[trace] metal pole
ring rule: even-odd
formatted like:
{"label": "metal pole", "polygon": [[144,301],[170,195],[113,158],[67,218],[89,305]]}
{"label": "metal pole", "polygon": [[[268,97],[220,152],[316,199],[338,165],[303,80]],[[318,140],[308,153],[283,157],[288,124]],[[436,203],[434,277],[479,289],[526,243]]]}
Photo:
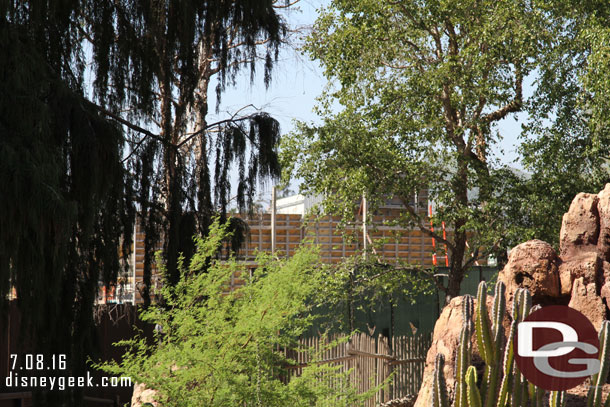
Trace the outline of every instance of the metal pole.
{"label": "metal pole", "polygon": [[275,253],[276,247],[276,187],[274,186],[272,187],[271,208],[271,249],[272,253]]}
{"label": "metal pole", "polygon": [[368,236],[367,229],[367,204],[366,195],[363,193],[362,199],[363,201],[363,241],[364,257],[366,257],[367,245],[367,234]]}
{"label": "metal pole", "polygon": [[137,227],[138,229],[137,213],[134,218],[133,246],[132,261],[133,272],[132,283],[132,304],[135,308],[136,304],[136,274],[137,266],[136,262],[137,256]]}

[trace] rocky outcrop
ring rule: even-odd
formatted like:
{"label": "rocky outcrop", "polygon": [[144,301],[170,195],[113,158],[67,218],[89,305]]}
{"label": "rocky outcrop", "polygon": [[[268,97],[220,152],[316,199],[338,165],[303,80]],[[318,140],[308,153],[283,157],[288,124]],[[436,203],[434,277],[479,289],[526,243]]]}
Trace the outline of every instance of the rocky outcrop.
{"label": "rocky outcrop", "polygon": [[558,255],[549,244],[538,240],[533,240],[520,244],[511,251],[508,263],[498,277],[507,285],[507,303],[511,303],[515,291],[519,288],[528,288],[532,294],[534,304],[571,304],[593,320],[598,321],[605,319],[609,313],[610,295],[610,183],[598,194],[580,193],[575,197],[568,210],[563,217],[560,235],[560,247]]}
{"label": "rocky outcrop", "polygon": [[598,195],[594,195],[585,193],[579,193],[574,199],[568,211],[563,217],[562,226],[560,234],[560,255],[563,257],[590,251],[596,252],[600,228],[599,226]]}
{"label": "rocky outcrop", "polygon": [[[444,374],[449,392],[451,398],[452,396],[451,392],[455,387],[455,365],[460,335],[463,323],[463,317],[462,310],[465,297],[461,296],[452,299],[448,305],[446,305],[435,325],[433,336],[433,343],[427,354],[425,367],[423,377],[423,382],[414,405],[414,407],[427,407],[431,406],[432,388],[436,355],[442,353],[445,357]],[[472,364],[478,367],[483,366],[483,362],[478,351],[475,336],[473,335],[471,344],[472,348]],[[512,320],[507,315],[503,325],[505,333],[508,334]],[[491,312],[493,304],[493,297],[488,297],[487,302],[487,307],[490,318],[492,317]],[[475,310],[477,301],[473,299]]]}
{"label": "rocky outcrop", "polygon": [[598,294],[597,296],[595,283],[585,284],[583,277],[580,277],[575,280],[573,285],[572,294],[569,306],[583,313],[593,324],[598,332],[601,327],[602,321],[606,319],[606,308],[601,298]]}
{"label": "rocky outcrop", "polygon": [[[520,288],[526,288],[531,292],[533,305],[565,304],[581,312],[591,320],[596,329],[600,328],[602,321],[610,317],[610,183],[598,195],[583,193],[578,194],[563,217],[560,238],[559,255],[548,243],[538,240],[529,241],[516,246],[510,253],[508,262],[499,275],[499,280],[503,281],[506,287],[507,312],[511,310],[515,293]],[[445,308],[435,326],[432,346],[427,356],[423,382],[415,406],[422,407],[430,405],[431,387],[436,354],[441,353],[445,356],[445,376],[450,393],[455,386],[454,372],[455,356],[462,323],[461,305],[463,301],[462,296],[454,299]],[[570,391],[569,399],[576,406],[584,398],[576,389]],[[473,346],[473,363],[476,357],[476,346]]]}
{"label": "rocky outcrop", "polygon": [[148,388],[142,383],[134,385],[134,388],[131,401],[131,407],[149,407],[150,404],[154,407],[158,407],[159,405],[155,398],[156,398],[157,392],[154,390]]}
{"label": "rocky outcrop", "polygon": [[498,277],[506,284],[507,303],[512,304],[514,295],[518,288],[528,288],[537,303],[543,302],[543,298],[549,298],[558,297],[560,293],[559,269],[558,265],[560,261],[557,255],[551,245],[541,240],[533,240],[520,244],[511,250],[508,263]]}
{"label": "rocky outcrop", "polygon": [[448,389],[453,389],[455,385],[454,373],[457,348],[459,343],[460,332],[463,324],[462,307],[464,301],[464,297],[457,297],[452,299],[448,305],[446,305],[435,325],[433,336],[433,343],[427,354],[426,363],[423,378],[423,383],[420,389],[417,400],[414,407],[427,407],[431,405],[432,389],[432,385],[436,355],[440,353],[445,356],[445,361],[444,372]]}
{"label": "rocky outcrop", "polygon": [[574,281],[579,278],[582,278],[585,284],[596,283],[602,267],[602,261],[596,252],[585,252],[583,253],[577,253],[575,256],[567,258],[559,267],[559,271],[561,286],[561,294],[565,296],[569,296],[571,292]]}

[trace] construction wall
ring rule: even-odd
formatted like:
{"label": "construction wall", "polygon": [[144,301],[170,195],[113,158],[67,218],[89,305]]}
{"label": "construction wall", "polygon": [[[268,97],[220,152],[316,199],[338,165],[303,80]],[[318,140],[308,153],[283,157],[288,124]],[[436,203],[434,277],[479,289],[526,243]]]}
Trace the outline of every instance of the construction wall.
{"label": "construction wall", "polygon": [[[294,253],[301,243],[319,245],[323,261],[330,263],[337,263],[347,257],[361,254],[364,247],[361,223],[349,225],[342,230],[339,217],[303,218],[299,215],[277,214],[275,228],[276,254],[289,257]],[[383,225],[397,218],[383,216],[372,216],[372,226],[368,227],[369,240],[367,246],[374,251],[388,262],[407,262],[427,267],[432,267],[432,239],[426,236],[418,230],[407,229]],[[271,214],[262,214],[247,220],[250,230],[245,249],[242,250],[238,258],[247,261],[254,261],[256,251],[271,251],[272,243]]]}
{"label": "construction wall", "polygon": [[[272,229],[275,229],[275,253],[279,256],[291,257],[301,244],[319,244],[322,261],[329,263],[337,263],[348,257],[362,254],[364,247],[364,235],[360,213],[356,217],[357,221],[347,225],[342,225],[339,217],[318,217],[308,216],[304,217],[299,214],[275,214],[275,228],[272,227],[272,215],[267,213],[253,215],[245,220],[249,226],[249,232],[243,248],[238,252],[238,259],[254,267],[257,251],[271,252],[273,241]],[[397,204],[381,208],[367,218],[367,250],[377,253],[387,263],[405,263],[427,267],[434,267],[434,256],[436,252],[436,265],[444,266],[447,260],[444,246],[438,243],[433,246],[433,240],[418,229],[409,229],[393,226],[404,209]],[[136,224],[133,251],[130,260],[131,272],[124,280],[124,284],[108,291],[101,289],[99,303],[143,303],[140,293],[143,283],[144,253],[144,233]],[[235,276],[230,288],[238,287],[243,283],[243,276]],[[153,272],[152,286],[160,286],[160,277]],[[442,235],[441,224],[434,229]]]}

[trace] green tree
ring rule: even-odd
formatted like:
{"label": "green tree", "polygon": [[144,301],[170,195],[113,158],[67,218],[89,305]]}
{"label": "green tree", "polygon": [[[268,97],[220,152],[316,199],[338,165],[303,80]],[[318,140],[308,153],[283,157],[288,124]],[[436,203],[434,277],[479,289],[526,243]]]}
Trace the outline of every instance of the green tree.
{"label": "green tree", "polygon": [[[208,122],[210,86],[216,84],[217,101],[227,85],[234,84],[238,71],[249,67],[253,81],[257,65],[263,65],[265,84],[269,84],[274,61],[287,33],[285,22],[278,11],[289,6],[288,2],[273,0],[210,1],[128,2],[104,1],[85,2],[81,15],[85,25],[79,32],[91,44],[95,69],[94,93],[97,110],[126,127],[130,151],[125,163],[136,178],[140,222],[146,236],[145,244],[143,297],[148,305],[153,255],[159,241],[163,241],[169,283],[178,282],[177,260],[180,252],[189,257],[193,251],[191,236],[197,232],[205,234],[211,218],[217,212],[223,216],[227,213],[231,194],[236,192],[237,206],[242,211],[253,203],[255,188],[263,178],[280,176],[276,148],[279,138],[279,124],[267,114],[246,106],[226,119],[213,123]],[[233,165],[238,170],[238,188],[231,188],[230,176]]]}
{"label": "green tree", "polygon": [[[335,367],[311,363],[300,377],[294,377],[286,384],[281,378],[287,374],[285,367],[296,362],[285,357],[279,349],[296,346],[298,337],[313,324],[312,304],[323,286],[318,256],[312,248],[302,249],[289,260],[278,260],[262,253],[257,259],[259,266],[241,289],[232,292],[228,289],[233,273],[240,272],[247,275],[248,269],[232,260],[225,262],[217,260],[216,254],[225,239],[227,227],[213,223],[207,239],[196,238],[197,251],[187,269],[180,261],[181,279],[175,286],[166,283],[161,290],[168,307],[151,306],[141,314],[143,320],[162,325],[162,333],[157,336],[158,343],[148,344],[146,338],[137,338],[119,343],[128,349],[121,363],[106,363],[100,366],[111,374],[126,375],[158,392],[158,400],[164,406],[222,406],[233,405],[256,406],[348,406],[367,395],[357,396],[346,382],[347,376],[338,373]],[[209,272],[200,273],[205,266]]]}
{"label": "green tree", "polygon": [[[501,253],[520,238],[508,219],[506,191],[510,191],[516,181],[514,174],[489,152],[499,139],[497,123],[524,109],[523,81],[536,68],[539,54],[554,37],[552,17],[534,2],[517,0],[505,1],[409,1],[337,0],[321,12],[305,48],[311,57],[320,61],[327,77],[335,84],[321,98],[317,111],[324,121],[319,125],[301,125],[298,131],[283,146],[287,165],[303,179],[303,193],[325,193],[327,209],[348,208],[365,193],[373,206],[389,196],[400,197],[406,208],[402,225],[416,227],[426,235],[447,246],[450,258],[449,277],[443,288],[447,300],[457,295],[465,272],[475,261],[493,253]],[[426,211],[415,209],[413,194],[425,190],[436,207],[435,221],[444,220],[449,230],[447,239],[429,227]]]}
{"label": "green tree", "polygon": [[537,73],[538,87],[526,107],[529,115],[522,137],[521,154],[525,168],[531,175],[515,195],[516,208],[511,215],[523,230],[523,240],[530,238],[539,238],[557,245],[562,218],[574,196],[579,192],[595,193],[604,188],[604,184],[609,181],[607,159],[610,155],[610,138],[607,108],[609,62],[607,46],[610,10],[607,2],[591,1],[579,2],[555,2],[555,7],[551,11],[555,24],[565,28],[555,30],[556,34],[553,40],[541,55]]}

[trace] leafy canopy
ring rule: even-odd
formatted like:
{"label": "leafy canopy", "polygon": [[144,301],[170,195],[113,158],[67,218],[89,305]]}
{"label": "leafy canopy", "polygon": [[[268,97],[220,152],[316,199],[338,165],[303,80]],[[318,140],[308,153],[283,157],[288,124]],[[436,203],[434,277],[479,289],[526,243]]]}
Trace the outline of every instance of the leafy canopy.
{"label": "leafy canopy", "polygon": [[558,245],[562,216],[577,192],[597,193],[609,180],[607,158],[610,157],[610,134],[608,130],[607,99],[609,63],[607,46],[610,11],[608,2],[592,1],[565,1],[555,3],[551,12],[555,21],[564,29],[558,30],[551,46],[542,52],[537,73],[537,88],[527,106],[529,116],[522,135],[520,150],[524,167],[532,176],[521,185],[512,215],[514,220],[523,230],[523,240],[530,238],[539,238]]}
{"label": "leafy canopy", "polygon": [[[327,208],[351,216],[353,204],[364,192],[374,206],[388,197],[399,197],[407,208],[402,224],[417,227],[427,235],[448,246],[451,261],[448,284],[445,288],[449,297],[457,295],[464,272],[474,261],[515,242],[505,215],[503,198],[506,182],[515,176],[489,152],[498,140],[497,123],[524,108],[523,79],[535,69],[540,52],[553,38],[553,25],[547,12],[534,2],[517,0],[499,2],[486,0],[381,2],[369,0],[336,0],[321,12],[305,48],[310,57],[319,60],[332,84],[319,100],[318,111],[323,120],[321,125],[301,125],[298,131],[283,144],[285,162],[303,181],[303,193],[325,193]],[[436,208],[436,221],[444,220],[451,232],[446,240],[429,228],[427,212],[415,208],[413,194],[426,192]],[[339,112],[333,111],[337,103],[341,108]]]}

